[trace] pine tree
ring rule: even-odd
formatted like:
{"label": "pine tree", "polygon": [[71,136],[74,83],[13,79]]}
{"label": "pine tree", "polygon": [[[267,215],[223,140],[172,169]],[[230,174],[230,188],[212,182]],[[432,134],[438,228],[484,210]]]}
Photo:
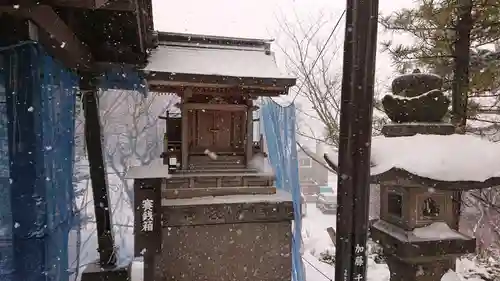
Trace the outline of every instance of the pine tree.
{"label": "pine tree", "polygon": [[[394,65],[399,72],[406,73],[411,69],[417,67],[442,76],[445,82],[445,90],[451,90],[452,86],[454,65],[453,50],[456,40],[456,28],[458,20],[458,10],[460,3],[456,0],[420,0],[414,8],[401,10],[390,15],[381,17],[380,22],[386,30],[392,31],[402,34],[410,34],[414,40],[408,44],[398,44],[388,41],[382,43],[383,50],[391,55]],[[498,47],[500,40],[500,0],[474,0],[472,10],[473,27],[471,33],[470,82],[468,92],[468,97],[495,97],[500,101],[500,51]],[[481,106],[469,99],[468,116],[474,116],[481,111]]]}

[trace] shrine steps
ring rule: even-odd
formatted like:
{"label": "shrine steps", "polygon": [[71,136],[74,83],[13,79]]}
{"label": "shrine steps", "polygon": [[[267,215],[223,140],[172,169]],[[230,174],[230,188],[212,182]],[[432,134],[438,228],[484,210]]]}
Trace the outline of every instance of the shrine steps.
{"label": "shrine steps", "polygon": [[245,169],[245,164],[224,163],[209,163],[207,164],[193,164],[189,165],[189,170],[232,170],[237,169],[242,170],[240,169]]}
{"label": "shrine steps", "polygon": [[238,187],[230,187],[208,188],[199,188],[177,189],[166,189],[162,190],[162,198],[167,199],[185,199],[197,197],[225,196],[228,195],[270,195],[276,193],[276,188],[268,186],[256,186],[244,187],[240,186]]}
{"label": "shrine steps", "polygon": [[197,170],[210,168],[215,169],[242,169],[246,167],[245,161],[245,157],[242,155],[218,155],[214,158],[207,155],[193,155],[189,157],[189,168],[192,170]]}
{"label": "shrine steps", "polygon": [[170,175],[172,176],[167,180],[166,189],[195,188],[212,188],[245,187],[271,187],[274,183],[274,175],[269,173],[260,173],[254,170],[245,169],[235,170],[226,169],[224,170],[202,170],[185,172],[187,171],[178,171]]}
{"label": "shrine steps", "polygon": [[209,166],[211,167],[207,167],[200,169],[196,169],[178,170],[174,173],[179,174],[185,174],[206,173],[212,173],[216,174],[232,172],[233,173],[260,173],[257,169],[241,167],[235,167],[225,168],[227,167],[221,168],[215,167]]}

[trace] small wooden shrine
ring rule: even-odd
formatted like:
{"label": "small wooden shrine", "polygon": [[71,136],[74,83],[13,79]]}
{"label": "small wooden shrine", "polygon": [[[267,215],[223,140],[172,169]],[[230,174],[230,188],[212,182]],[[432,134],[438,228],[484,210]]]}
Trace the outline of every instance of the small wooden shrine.
{"label": "small wooden shrine", "polygon": [[135,255],[144,257],[146,279],[156,281],[213,280],[290,280],[292,267],[291,254],[293,209],[290,195],[276,190],[273,173],[262,169],[266,160],[263,150],[263,137],[254,135],[254,111],[258,108],[254,103],[260,96],[276,96],[287,94],[289,88],[295,85],[295,78],[283,75],[279,72],[268,40],[234,38],[172,33],[159,33],[159,47],[152,52],[149,63],[144,70],[147,76],[150,91],[178,95],[181,101],[177,106],[180,110],[180,116],[165,116],[166,128],[164,143],[163,161],[149,167],[134,167],[127,175],[135,180],[136,203],[135,228]]}
{"label": "small wooden shrine", "polygon": [[439,76],[416,72],[395,78],[392,86],[393,95],[388,95],[383,98],[384,109],[393,123],[385,126],[382,131],[384,136],[373,137],[371,159],[372,163],[371,172],[373,182],[379,183],[381,188],[380,219],[371,226],[371,238],[382,245],[391,273],[391,281],[438,281],[449,269],[454,269],[455,259],[461,255],[475,252],[476,240],[458,232],[459,213],[456,192],[490,187],[499,183],[500,146],[474,136],[454,134],[454,126],[442,121],[447,111],[449,100],[441,90],[442,80]]}

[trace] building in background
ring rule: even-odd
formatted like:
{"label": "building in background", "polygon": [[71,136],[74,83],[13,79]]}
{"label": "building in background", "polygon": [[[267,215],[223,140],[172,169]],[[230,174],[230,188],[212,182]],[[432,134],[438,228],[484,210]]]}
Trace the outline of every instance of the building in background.
{"label": "building in background", "polygon": [[[313,160],[307,153],[300,148],[298,148],[299,180],[300,180],[301,190],[304,195],[307,202],[314,202],[318,193],[320,192],[321,187],[325,187],[328,186],[329,171],[325,168],[324,164],[318,162]],[[324,153],[324,149],[322,143],[317,143],[314,153],[317,155],[322,156]]]}

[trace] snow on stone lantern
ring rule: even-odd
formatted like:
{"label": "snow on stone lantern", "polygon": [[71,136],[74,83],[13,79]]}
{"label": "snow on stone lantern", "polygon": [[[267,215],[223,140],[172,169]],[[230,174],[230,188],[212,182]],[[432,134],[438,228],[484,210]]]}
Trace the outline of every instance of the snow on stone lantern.
{"label": "snow on stone lantern", "polygon": [[371,174],[373,181],[379,183],[381,190],[380,219],[371,226],[371,237],[383,247],[391,275],[391,281],[438,280],[449,270],[454,268],[455,258],[463,254],[474,253],[476,246],[475,239],[462,234],[453,229],[458,219],[454,203],[456,191],[486,188],[500,184],[500,145],[488,141],[474,136],[454,134],[454,126],[443,121],[450,102],[441,89],[443,83],[441,77],[431,74],[416,72],[398,77],[392,83],[392,95],[386,95],[382,102],[386,113],[393,122],[382,129],[383,136],[373,137],[371,159],[372,163]]}

